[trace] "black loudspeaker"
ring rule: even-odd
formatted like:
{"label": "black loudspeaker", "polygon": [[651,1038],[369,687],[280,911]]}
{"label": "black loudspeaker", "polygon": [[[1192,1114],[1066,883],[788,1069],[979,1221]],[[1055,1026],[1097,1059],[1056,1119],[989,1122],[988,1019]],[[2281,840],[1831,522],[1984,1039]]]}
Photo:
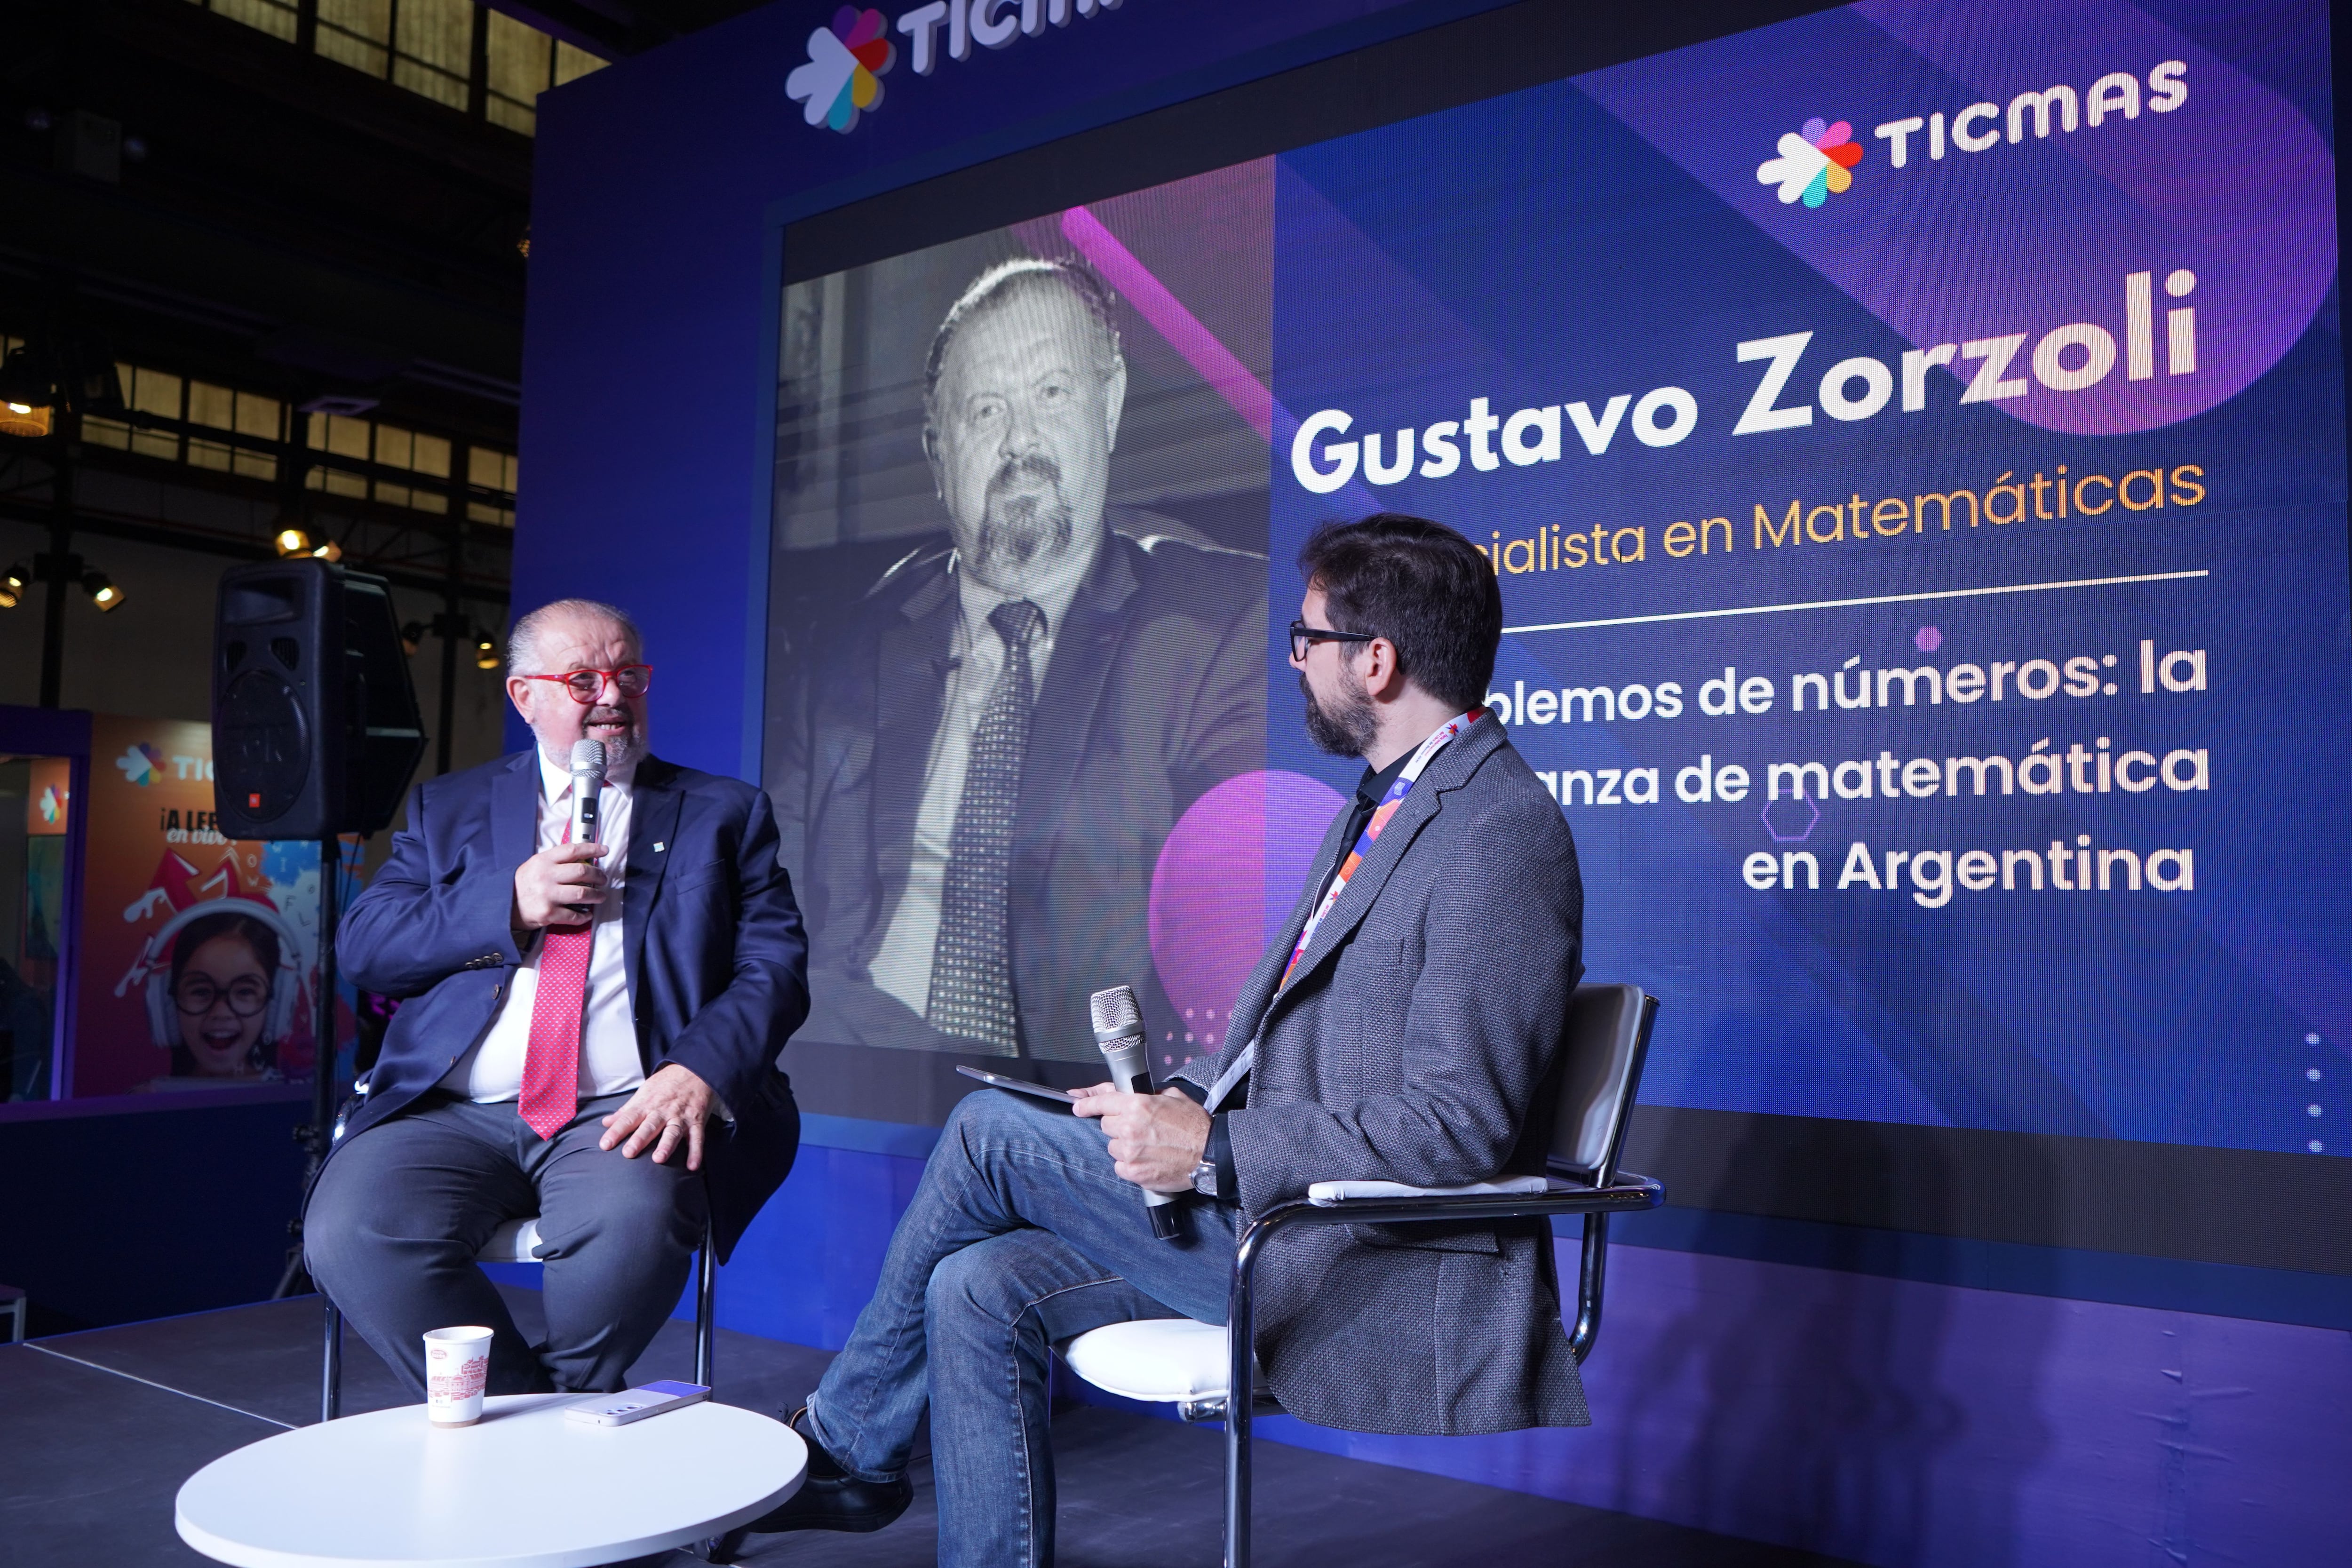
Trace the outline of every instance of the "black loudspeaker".
{"label": "black loudspeaker", "polygon": [[420,713],[387,584],[382,578],[310,558],[232,568],[220,579],[212,683],[215,801],[219,831],[230,838],[313,841],[338,833],[373,834],[389,825],[425,746]]}

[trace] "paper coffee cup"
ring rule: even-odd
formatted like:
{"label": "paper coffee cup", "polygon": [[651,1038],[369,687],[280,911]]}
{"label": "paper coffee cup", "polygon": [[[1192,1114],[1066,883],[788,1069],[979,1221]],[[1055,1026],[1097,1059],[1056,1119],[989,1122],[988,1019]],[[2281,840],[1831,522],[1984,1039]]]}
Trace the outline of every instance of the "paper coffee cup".
{"label": "paper coffee cup", "polygon": [[467,1326],[440,1329],[425,1332],[428,1419],[436,1426],[464,1426],[478,1421],[482,1415],[493,1331],[486,1327]]}

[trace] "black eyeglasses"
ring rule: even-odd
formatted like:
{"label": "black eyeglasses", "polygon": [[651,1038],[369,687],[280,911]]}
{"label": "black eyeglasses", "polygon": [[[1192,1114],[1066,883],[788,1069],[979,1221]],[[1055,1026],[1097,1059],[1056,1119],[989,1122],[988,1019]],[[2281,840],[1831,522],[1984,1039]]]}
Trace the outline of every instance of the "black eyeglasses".
{"label": "black eyeglasses", "polygon": [[1295,620],[1289,626],[1291,654],[1294,662],[1304,663],[1314,643],[1325,641],[1367,643],[1377,640],[1379,634],[1375,634],[1312,627],[1302,621]]}
{"label": "black eyeglasses", "polygon": [[207,1013],[219,1002],[226,999],[232,1014],[240,1018],[250,1017],[260,1012],[269,999],[268,983],[256,976],[240,976],[223,988],[203,974],[183,975],[173,994],[178,1011],[193,1016]]}

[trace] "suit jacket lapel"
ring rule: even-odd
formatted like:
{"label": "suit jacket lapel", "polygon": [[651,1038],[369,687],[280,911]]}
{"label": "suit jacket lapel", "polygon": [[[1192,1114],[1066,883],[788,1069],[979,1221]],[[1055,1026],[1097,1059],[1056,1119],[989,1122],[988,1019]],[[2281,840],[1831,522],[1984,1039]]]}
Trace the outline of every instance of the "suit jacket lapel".
{"label": "suit jacket lapel", "polygon": [[1041,873],[1047,851],[1059,828],[1105,686],[1129,624],[1124,606],[1139,587],[1120,537],[1107,532],[1096,560],[1082,581],[1055,639],[1053,655],[1038,698],[1023,777],[1014,858],[1015,888]]}
{"label": "suit jacket lapel", "polygon": [[[1304,978],[1360,925],[1385,883],[1423,827],[1441,812],[1444,795],[1465,782],[1480,761],[1501,742],[1501,726],[1489,717],[1451,742],[1430,762],[1320,924],[1296,969],[1294,982]],[[1270,997],[1267,1012],[1279,1005],[1287,989]],[[1289,941],[1296,945],[1296,927]]]}
{"label": "suit jacket lapel", "polygon": [[632,787],[630,841],[626,851],[623,906],[625,977],[633,1000],[640,994],[641,958],[650,910],[655,902],[670,854],[667,848],[656,849],[656,845],[675,846],[684,795],[673,766],[649,755],[638,765]]}
{"label": "suit jacket lapel", "polygon": [[493,776],[491,789],[492,849],[499,866],[510,872],[537,852],[538,805],[541,793],[536,745],[515,756],[505,770]]}
{"label": "suit jacket lapel", "polygon": [[1299,894],[1277,937],[1270,943],[1246,981],[1229,1018],[1229,1039],[1234,1049],[1246,1045],[1255,1037],[1291,953],[1332,868],[1349,846],[1341,840],[1351,812],[1345,805],[1333,820],[1306,877]]}
{"label": "suit jacket lapel", "polygon": [[935,577],[911,593],[877,637],[874,716],[877,728],[871,773],[872,843],[880,883],[859,958],[869,960],[905,888],[911,866],[915,832],[932,741],[938,729],[944,702],[945,662],[952,647],[955,608],[952,584],[942,557]]}

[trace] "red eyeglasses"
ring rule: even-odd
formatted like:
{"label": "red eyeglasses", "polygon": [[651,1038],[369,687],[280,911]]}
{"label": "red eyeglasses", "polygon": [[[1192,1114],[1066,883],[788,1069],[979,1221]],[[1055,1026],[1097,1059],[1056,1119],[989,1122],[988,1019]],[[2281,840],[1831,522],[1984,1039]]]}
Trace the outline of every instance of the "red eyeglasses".
{"label": "red eyeglasses", "polygon": [[621,697],[633,699],[643,696],[649,689],[652,668],[640,662],[612,669],[581,668],[559,674],[527,675],[526,679],[557,682],[564,685],[576,701],[583,704],[593,704],[603,692],[604,680],[610,679]]}

